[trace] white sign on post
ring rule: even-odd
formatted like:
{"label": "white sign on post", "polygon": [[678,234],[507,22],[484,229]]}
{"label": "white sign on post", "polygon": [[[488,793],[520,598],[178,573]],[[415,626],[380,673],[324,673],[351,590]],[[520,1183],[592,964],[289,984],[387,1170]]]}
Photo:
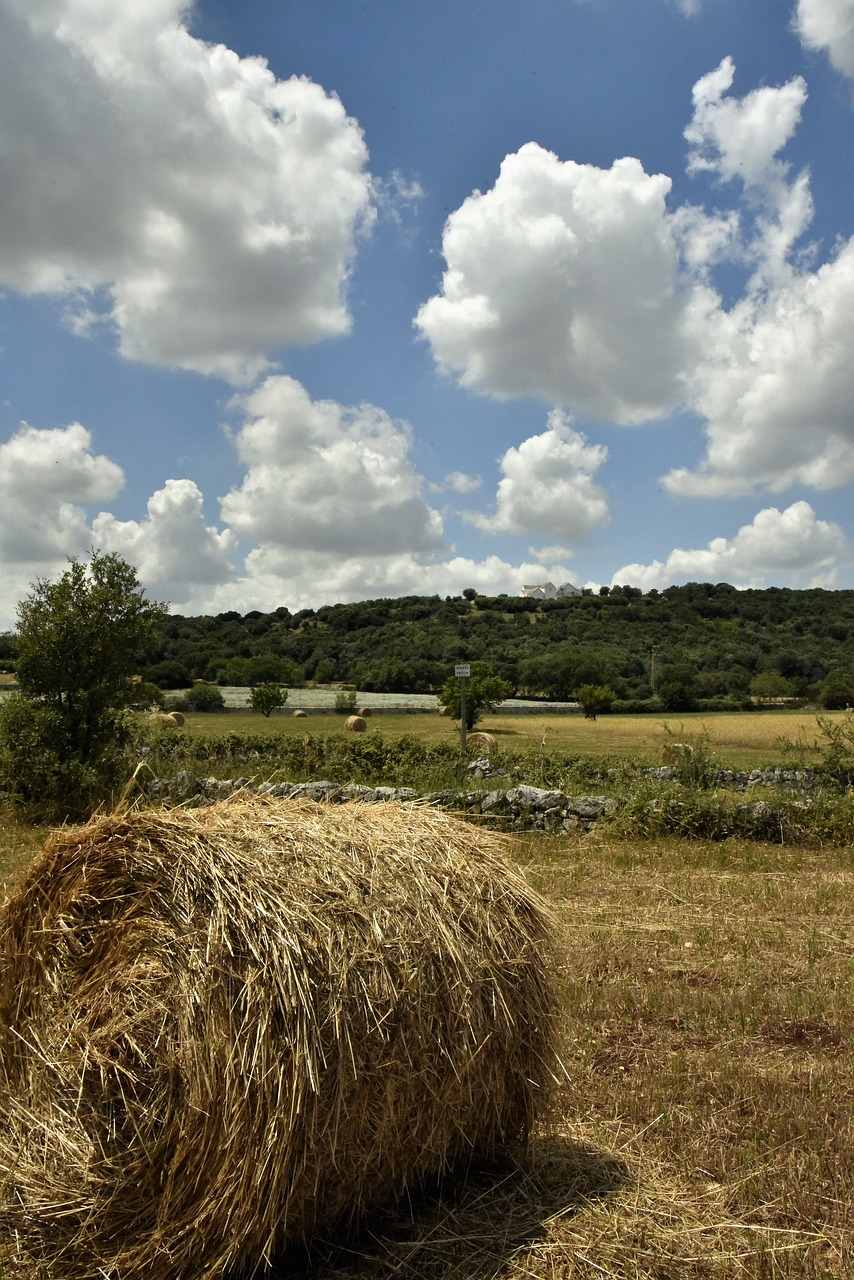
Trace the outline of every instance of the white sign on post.
{"label": "white sign on post", "polygon": [[466,678],[470,676],[470,663],[463,663],[461,664],[456,664],[454,671],[455,677],[460,678]]}

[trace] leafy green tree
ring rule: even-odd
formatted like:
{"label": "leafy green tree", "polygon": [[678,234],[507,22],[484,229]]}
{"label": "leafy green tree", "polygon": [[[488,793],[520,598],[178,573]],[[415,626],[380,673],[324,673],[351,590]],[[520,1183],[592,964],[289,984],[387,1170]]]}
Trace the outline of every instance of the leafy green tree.
{"label": "leafy green tree", "polygon": [[20,692],[5,705],[0,720],[0,747],[9,790],[15,798],[47,817],[83,816],[109,795],[128,769],[123,750],[130,734],[123,710],[135,697],[131,678],[152,642],[167,606],[147,601],[134,568],[119,556],[93,551],[87,564],[75,559],[57,581],[39,579],[18,607],[17,670]]}
{"label": "leafy green tree", "polygon": [[696,709],[696,670],[690,663],[674,663],[665,665],[662,669],[656,683],[656,693],[666,710],[687,711]]}
{"label": "leafy green tree", "polygon": [[611,711],[617,696],[613,689],[605,685],[583,684],[577,688],[575,695],[576,699],[581,705],[585,718],[595,720],[598,714],[603,714]]}
{"label": "leafy green tree", "polygon": [[[485,711],[492,711],[499,703],[512,696],[514,689],[512,684],[498,676],[488,663],[480,661],[471,664],[471,674],[466,681],[466,728],[471,729]],[[439,702],[453,719],[459,720],[461,716],[461,681],[452,675],[446,682],[438,697]]]}
{"label": "leafy green tree", "polygon": [[830,674],[820,685],[818,695],[819,704],[826,710],[833,710],[848,709],[854,706],[854,675],[848,672],[837,671]]}
{"label": "leafy green tree", "polygon": [[273,711],[285,705],[288,695],[288,691],[273,683],[258,684],[250,690],[249,703],[252,710],[262,713],[268,719]]}

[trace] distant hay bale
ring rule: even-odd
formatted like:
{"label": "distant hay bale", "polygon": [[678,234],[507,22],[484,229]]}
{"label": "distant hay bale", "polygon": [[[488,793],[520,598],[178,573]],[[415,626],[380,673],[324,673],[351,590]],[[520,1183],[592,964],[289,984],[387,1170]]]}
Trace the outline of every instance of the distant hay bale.
{"label": "distant hay bale", "polygon": [[347,718],[345,725],[345,729],[350,732],[366,732],[367,726],[365,719],[361,716],[356,715],[352,715]]}
{"label": "distant hay bale", "polygon": [[307,713],[303,710],[297,709],[292,712],[293,718],[307,718]]}
{"label": "distant hay bale", "polygon": [[467,735],[467,742],[471,749],[489,755],[497,749],[497,740],[493,735],[482,731],[477,731]]}
{"label": "distant hay bale", "polygon": [[159,727],[164,728],[179,726],[184,724],[184,716],[179,712],[164,712],[158,709],[153,709],[150,713],[150,719],[153,724]]}
{"label": "distant hay bale", "polygon": [[502,855],[502,839],[424,805],[329,805],[255,798],[204,807],[110,815],[54,834],[0,916],[0,1162],[4,1175],[0,1223],[16,1235],[16,1251],[56,1266],[64,1280],[167,1280],[186,1275],[212,1280],[233,1267],[252,1275],[287,1246],[319,1229],[344,1226],[475,1153],[488,1154],[526,1135],[555,1069],[556,1013],[548,911]]}
{"label": "distant hay bale", "polygon": [[368,706],[363,706],[358,710],[358,715],[363,718],[370,718],[372,714],[372,709]]}
{"label": "distant hay bale", "polygon": [[693,745],[686,743],[671,742],[664,745],[661,752],[662,763],[668,766],[677,767],[683,764],[690,763],[693,758]]}

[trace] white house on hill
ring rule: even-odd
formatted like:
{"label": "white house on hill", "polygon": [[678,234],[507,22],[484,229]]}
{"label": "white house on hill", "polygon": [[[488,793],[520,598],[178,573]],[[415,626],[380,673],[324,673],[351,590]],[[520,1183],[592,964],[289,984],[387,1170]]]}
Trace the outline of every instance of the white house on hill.
{"label": "white house on hill", "polygon": [[540,584],[522,585],[520,596],[537,599],[551,599],[581,596],[581,589],[568,582],[556,588],[552,581]]}

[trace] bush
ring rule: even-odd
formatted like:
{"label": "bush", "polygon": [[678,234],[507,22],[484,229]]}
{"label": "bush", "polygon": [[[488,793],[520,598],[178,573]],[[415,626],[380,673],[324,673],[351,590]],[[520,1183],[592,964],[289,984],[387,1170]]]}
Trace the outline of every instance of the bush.
{"label": "bush", "polygon": [[210,712],[224,709],[224,700],[222,692],[216,685],[200,682],[192,686],[186,693],[182,701],[186,705],[187,709],[199,712]]}
{"label": "bush", "polygon": [[354,714],[357,708],[357,690],[345,689],[337,692],[335,697],[334,706],[335,713],[348,716]]}
{"label": "bush", "polygon": [[127,715],[118,711],[103,715],[101,725],[103,741],[100,751],[85,758],[79,753],[68,718],[49,704],[32,700],[21,694],[12,694],[0,708],[0,770],[11,795],[34,820],[53,820],[60,818],[84,819],[100,804],[111,800],[127,779],[129,768],[124,749],[131,738]]}

